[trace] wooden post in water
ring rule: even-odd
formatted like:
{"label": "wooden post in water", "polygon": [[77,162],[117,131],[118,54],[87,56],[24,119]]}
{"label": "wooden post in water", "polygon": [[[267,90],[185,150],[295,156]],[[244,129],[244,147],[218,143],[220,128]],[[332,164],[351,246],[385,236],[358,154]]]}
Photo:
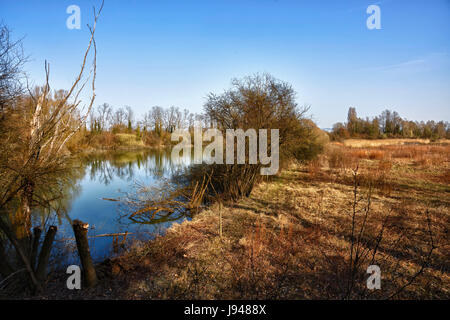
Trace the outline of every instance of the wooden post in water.
{"label": "wooden post in water", "polygon": [[81,261],[82,267],[84,273],[85,283],[87,287],[92,287],[96,285],[98,280],[92,259],[90,253],[88,240],[87,235],[89,224],[83,222],[79,220],[74,220],[72,225],[74,232],[76,240],[78,253]]}
{"label": "wooden post in water", "polygon": [[113,235],[113,251],[114,253],[118,253],[119,249],[118,238],[120,237],[117,235]]}
{"label": "wooden post in water", "polygon": [[48,263],[50,258],[51,248],[57,231],[57,227],[55,226],[50,226],[45,236],[39,256],[38,260],[38,264],[36,270],[36,276],[39,281],[44,281],[46,276],[46,271]]}
{"label": "wooden post in water", "polygon": [[31,253],[31,262],[30,260],[31,265],[34,270],[36,269],[36,262],[39,244],[40,239],[42,231],[43,230],[39,227],[34,227],[33,232],[32,250]]}

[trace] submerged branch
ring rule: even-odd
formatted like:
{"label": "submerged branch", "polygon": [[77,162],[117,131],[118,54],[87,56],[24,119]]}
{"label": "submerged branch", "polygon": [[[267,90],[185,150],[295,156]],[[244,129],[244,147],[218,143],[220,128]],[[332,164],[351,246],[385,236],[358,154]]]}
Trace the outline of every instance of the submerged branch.
{"label": "submerged branch", "polygon": [[185,183],[181,184],[177,183],[173,180],[165,180],[158,186],[147,187],[138,184],[136,188],[135,192],[127,194],[125,198],[120,200],[121,204],[122,217],[126,217],[137,223],[148,224],[152,224],[177,220],[183,216],[188,216],[196,213],[199,209],[204,201],[206,191],[211,180],[211,175],[205,175],[200,182]]}

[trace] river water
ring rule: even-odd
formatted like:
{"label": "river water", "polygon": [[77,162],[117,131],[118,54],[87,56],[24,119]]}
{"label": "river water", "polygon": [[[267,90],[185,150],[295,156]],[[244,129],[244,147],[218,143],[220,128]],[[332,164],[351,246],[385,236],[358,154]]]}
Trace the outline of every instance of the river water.
{"label": "river water", "polygon": [[[190,164],[191,156],[186,156],[175,163],[171,159],[169,150],[147,150],[143,151],[111,152],[91,155],[80,158],[73,172],[72,182],[65,192],[66,196],[60,203],[61,213],[48,215],[44,224],[58,225],[58,231],[55,246],[64,258],[59,260],[69,263],[77,261],[76,248],[71,223],[74,219],[78,219],[91,225],[88,232],[92,258],[97,262],[114,255],[113,236],[97,237],[101,235],[119,233],[128,233],[127,237],[128,245],[131,241],[147,239],[161,233],[174,222],[168,219],[154,223],[148,220],[145,224],[134,222],[124,215],[118,202],[106,199],[123,198],[127,192],[132,192],[136,189],[136,185],[155,186]],[[189,217],[181,215],[174,217],[176,222],[181,222]],[[117,238],[119,243],[123,241],[123,235]],[[42,214],[38,223],[43,223]]]}

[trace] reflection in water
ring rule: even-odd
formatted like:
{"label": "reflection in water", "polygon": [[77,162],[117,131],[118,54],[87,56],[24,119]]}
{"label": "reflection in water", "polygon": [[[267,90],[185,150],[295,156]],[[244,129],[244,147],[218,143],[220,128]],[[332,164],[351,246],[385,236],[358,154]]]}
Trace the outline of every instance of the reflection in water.
{"label": "reflection in water", "polygon": [[182,158],[176,163],[172,162],[170,155],[172,151],[164,149],[158,150],[149,150],[138,152],[126,151],[110,153],[104,153],[86,156],[83,160],[89,167],[91,180],[97,180],[105,185],[109,184],[111,180],[115,177],[128,181],[132,181],[135,177],[135,171],[139,172],[142,170],[149,176],[156,178],[161,178],[166,176],[170,176],[178,170],[183,167],[190,164],[190,156]]}
{"label": "reflection in water", "polygon": [[191,156],[187,155],[175,164],[171,160],[171,150],[144,150],[146,151],[109,152],[87,155],[79,159],[78,163],[66,179],[69,183],[63,186],[63,192],[66,196],[55,204],[53,209],[59,213],[50,215],[49,212],[41,212],[35,217],[59,225],[58,237],[66,239],[74,237],[71,227],[71,220],[78,219],[90,224],[89,236],[94,236],[90,241],[92,255],[95,260],[99,260],[110,255],[112,247],[112,238],[108,237],[95,238],[96,235],[124,232],[128,232],[140,238],[147,238],[153,234],[161,232],[169,226],[173,221],[187,219],[185,215],[179,211],[175,213],[155,216],[151,222],[147,221],[144,223],[138,219],[120,219],[117,202],[107,201],[102,199],[120,198],[125,193],[134,191],[136,185],[155,186],[171,177],[174,173],[190,164]]}
{"label": "reflection in water", "polygon": [[57,190],[55,188],[46,190],[42,188],[34,194],[37,199],[42,199],[46,206],[39,206],[33,209],[33,213],[32,217],[33,221],[33,225],[39,225],[43,227],[42,229],[46,230],[49,225],[61,225],[68,219],[70,220],[68,213],[70,213],[72,201],[80,195],[82,189],[79,183],[84,176],[86,172],[84,167],[74,164],[71,170],[63,173],[56,174],[53,178],[59,187]]}

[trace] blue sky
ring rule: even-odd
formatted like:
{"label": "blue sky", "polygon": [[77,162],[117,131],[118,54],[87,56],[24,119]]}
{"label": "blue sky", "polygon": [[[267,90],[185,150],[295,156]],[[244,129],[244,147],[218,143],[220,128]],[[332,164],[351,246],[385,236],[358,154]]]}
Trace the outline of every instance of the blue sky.
{"label": "blue sky", "polygon": [[[397,110],[403,117],[413,120],[450,120],[450,0],[416,1],[412,0],[360,1],[210,0],[206,1],[168,0],[129,1],[105,0],[105,6],[99,21],[96,35],[98,54],[97,104],[107,102],[116,107],[127,105],[132,106],[138,116],[154,105],[167,107],[173,105],[200,113],[206,96],[210,92],[219,93],[230,86],[231,79],[259,72],[268,72],[280,79],[291,83],[296,91],[299,105],[311,105],[310,113],[320,127],[329,127],[337,121],[345,121],[348,107],[356,107],[359,115],[373,117],[386,108]],[[51,66],[51,84],[53,88],[69,88],[81,63],[82,55],[89,39],[87,24],[92,22],[92,5],[99,6],[100,1],[56,0],[41,1],[25,0],[0,0],[0,17],[12,30],[15,37],[23,37],[24,49],[31,59],[25,68],[35,84],[41,84],[44,76],[44,60],[49,61]],[[66,26],[66,8],[73,3],[81,8],[81,30],[69,30]],[[367,7],[371,4],[378,4],[381,10],[381,30],[370,30],[366,27]]]}

